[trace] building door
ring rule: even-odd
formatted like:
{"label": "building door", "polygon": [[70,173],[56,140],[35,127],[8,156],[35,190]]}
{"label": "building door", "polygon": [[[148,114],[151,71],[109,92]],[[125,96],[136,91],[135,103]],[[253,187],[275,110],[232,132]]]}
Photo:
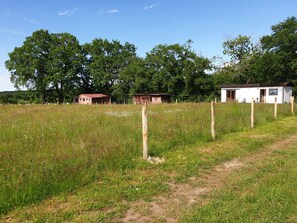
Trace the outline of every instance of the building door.
{"label": "building door", "polygon": [[236,91],[234,90],[228,90],[226,91],[227,95],[226,99],[227,97],[227,101],[235,101],[236,95]]}
{"label": "building door", "polygon": [[260,89],[260,102],[265,102],[266,93],[266,89]]}

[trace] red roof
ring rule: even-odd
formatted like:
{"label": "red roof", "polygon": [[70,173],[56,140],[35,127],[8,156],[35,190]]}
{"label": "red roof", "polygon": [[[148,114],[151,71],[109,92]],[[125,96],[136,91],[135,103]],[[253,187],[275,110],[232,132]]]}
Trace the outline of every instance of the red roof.
{"label": "red roof", "polygon": [[80,94],[80,96],[82,96],[92,98],[99,98],[110,97],[110,96],[103,94]]}

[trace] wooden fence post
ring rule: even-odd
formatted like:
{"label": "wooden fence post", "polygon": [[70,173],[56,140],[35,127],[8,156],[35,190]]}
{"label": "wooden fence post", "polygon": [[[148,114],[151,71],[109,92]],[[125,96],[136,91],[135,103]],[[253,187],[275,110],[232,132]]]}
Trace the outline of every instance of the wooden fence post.
{"label": "wooden fence post", "polygon": [[211,131],[212,139],[215,140],[215,110],[214,101],[211,101]]}
{"label": "wooden fence post", "polygon": [[254,98],[252,98],[251,105],[251,127],[253,130],[254,126]]}
{"label": "wooden fence post", "polygon": [[294,96],[291,96],[291,101],[290,99],[291,105],[291,112],[294,117]]}
{"label": "wooden fence post", "polygon": [[145,161],[148,157],[148,126],[147,109],[147,103],[145,102],[142,108],[142,126],[143,142],[143,159],[145,159]]}
{"label": "wooden fence post", "polygon": [[277,117],[277,97],[275,97],[274,110],[274,119],[278,118]]}
{"label": "wooden fence post", "polygon": [[217,102],[217,98],[215,98],[215,105]]}

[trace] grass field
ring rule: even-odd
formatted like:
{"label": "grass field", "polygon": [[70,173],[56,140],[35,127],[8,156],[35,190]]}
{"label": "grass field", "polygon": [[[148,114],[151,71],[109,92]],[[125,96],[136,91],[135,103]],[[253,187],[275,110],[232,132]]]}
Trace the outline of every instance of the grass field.
{"label": "grass field", "polygon": [[297,142],[294,145],[283,150],[272,153],[271,156],[261,159],[261,162],[254,163],[243,170],[232,175],[228,180],[225,187],[217,191],[205,199],[209,201],[205,206],[192,207],[180,221],[185,223],[198,222],[288,222],[297,222],[297,213],[296,209],[297,203],[297,180],[296,182],[297,170],[296,166],[297,158]]}
{"label": "grass field", "polygon": [[[130,105],[84,106],[67,105],[61,106],[52,105],[48,106],[34,105],[31,106],[1,106],[0,111],[0,172],[0,213],[4,214],[18,207],[42,201],[51,196],[67,193],[88,185],[100,179],[107,183],[106,187],[118,180],[118,184],[122,187],[111,196],[107,193],[93,191],[100,194],[102,202],[94,207],[90,204],[89,209],[99,209],[113,205],[119,199],[134,200],[141,196],[148,197],[169,189],[161,183],[164,179],[163,175],[153,179],[136,179],[141,182],[142,187],[147,187],[147,192],[135,191],[130,181],[130,176],[122,175],[126,170],[132,171],[139,168],[144,170],[151,169],[147,164],[141,161],[141,107]],[[200,104],[176,104],[149,106],[149,154],[153,156],[170,157],[172,161],[165,164],[164,168],[168,170],[175,167],[179,162],[180,173],[175,179],[181,182],[187,177],[195,172],[201,163],[192,161],[184,163],[178,158],[182,148],[193,145],[207,145],[211,141],[210,128],[210,105],[205,102]],[[219,140],[229,133],[248,130],[250,118],[250,104],[216,104],[216,127]],[[256,104],[255,108],[256,128],[269,122],[273,121],[273,105]],[[289,104],[279,105],[279,119],[290,115]],[[217,159],[209,158],[208,162],[204,162],[204,165],[214,165]],[[64,214],[64,218],[72,217],[72,213]],[[229,156],[223,156],[219,159],[224,159]],[[104,190],[104,186],[100,189]]]}

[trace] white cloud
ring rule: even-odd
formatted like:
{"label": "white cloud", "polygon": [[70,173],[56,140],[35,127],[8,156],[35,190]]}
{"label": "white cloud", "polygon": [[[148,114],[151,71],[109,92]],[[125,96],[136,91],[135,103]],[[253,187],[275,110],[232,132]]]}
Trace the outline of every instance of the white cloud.
{"label": "white cloud", "polygon": [[70,10],[61,11],[57,14],[60,16],[69,16],[75,13],[77,13],[75,12],[79,9],[78,8],[74,8],[76,9]]}
{"label": "white cloud", "polygon": [[24,20],[32,24],[36,25],[40,24],[40,23],[34,20],[24,17]]}
{"label": "white cloud", "polygon": [[18,30],[14,29],[5,29],[0,27],[0,31],[1,33],[5,33],[16,34],[16,35],[21,34]]}
{"label": "white cloud", "polygon": [[99,10],[99,15],[108,14],[112,14],[119,13],[120,10],[118,9],[112,9],[108,10],[103,9]]}
{"label": "white cloud", "polygon": [[153,3],[155,4],[148,5],[144,7],[145,10],[149,10],[157,6],[159,4],[157,3]]}
{"label": "white cloud", "polygon": [[60,11],[58,15],[61,16],[69,15],[69,10],[65,10],[67,11]]}
{"label": "white cloud", "polygon": [[117,9],[112,9],[107,12],[109,14],[118,13],[120,11]]}

